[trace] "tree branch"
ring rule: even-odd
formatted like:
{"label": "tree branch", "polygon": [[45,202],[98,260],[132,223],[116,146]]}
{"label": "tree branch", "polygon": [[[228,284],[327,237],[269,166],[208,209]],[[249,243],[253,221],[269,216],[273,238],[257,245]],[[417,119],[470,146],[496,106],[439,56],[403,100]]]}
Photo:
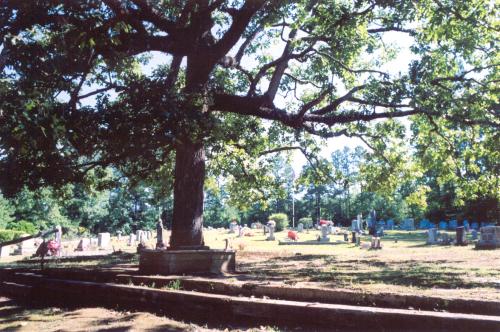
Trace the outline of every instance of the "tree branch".
{"label": "tree branch", "polygon": [[212,58],[212,62],[215,63],[231,49],[238,41],[255,13],[262,7],[266,0],[246,0],[241,9],[234,14],[232,24],[224,35],[216,44],[211,47],[210,52]]}
{"label": "tree branch", "polygon": [[312,112],[312,114],[323,115],[331,112],[337,109],[338,106],[342,103],[346,101],[350,98],[351,98],[354,93],[363,89],[368,85],[361,85],[353,88],[347,93],[343,96],[339,98],[338,98],[328,105],[322,108]]}
{"label": "tree branch", "polygon": [[118,91],[121,91],[125,89],[125,87],[123,86],[113,84],[106,87],[101,88],[85,94],[84,95],[80,95],[76,98],[79,100],[87,98],[100,93],[108,91],[114,89]]}
{"label": "tree branch", "polygon": [[317,123],[323,123],[330,126],[337,124],[342,124],[354,122],[359,121],[369,121],[377,119],[386,118],[406,117],[407,116],[427,113],[423,110],[419,109],[412,109],[410,110],[399,110],[387,112],[374,113],[366,113],[352,112],[333,115],[328,116],[308,115],[304,116],[304,121],[307,121]]}
{"label": "tree branch", "polygon": [[288,65],[289,58],[292,53],[293,49],[292,44],[295,37],[297,33],[297,29],[294,29],[289,33],[288,40],[281,56],[284,60],[279,63],[276,67],[274,72],[271,78],[268,89],[266,93],[270,99],[270,100],[274,100],[276,94],[278,90],[279,84]]}
{"label": "tree branch", "polygon": [[412,29],[406,29],[398,27],[380,27],[382,28],[377,28],[367,29],[367,32],[370,33],[374,33],[387,32],[391,31],[407,33],[411,35],[415,35],[416,33],[416,31]]}
{"label": "tree branch", "polygon": [[167,90],[171,90],[174,86],[177,80],[179,72],[183,57],[177,55],[172,58],[172,63],[171,61],[170,67],[166,80],[166,84]]}
{"label": "tree branch", "polygon": [[255,29],[255,30],[251,32],[251,34],[247,37],[238,50],[235,56],[235,62],[238,64],[240,64],[245,51],[245,50],[252,41],[258,34],[260,31],[260,29]]}
{"label": "tree branch", "polygon": [[154,9],[153,5],[147,0],[132,0],[141,10],[137,13],[138,17],[152,23],[157,27],[162,30],[170,34],[174,33],[175,23],[171,21],[164,17],[161,13]]}

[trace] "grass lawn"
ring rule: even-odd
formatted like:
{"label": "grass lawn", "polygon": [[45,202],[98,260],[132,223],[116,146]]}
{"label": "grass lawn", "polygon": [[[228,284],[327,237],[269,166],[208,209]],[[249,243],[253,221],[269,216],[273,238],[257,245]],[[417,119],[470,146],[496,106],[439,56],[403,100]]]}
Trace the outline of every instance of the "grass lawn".
{"label": "grass lawn", "polygon": [[[286,232],[275,233],[276,241],[266,241],[266,237],[261,230],[251,230],[252,235],[239,238],[225,230],[208,230],[204,233],[206,244],[215,249],[222,249],[225,245],[225,239],[230,239],[233,248],[237,250],[237,269],[243,273],[246,278],[262,281],[281,282],[291,285],[350,289],[365,292],[381,292],[495,300],[500,301],[500,250],[475,250],[473,244],[461,247],[455,246],[426,245],[426,231],[387,231],[382,240],[383,249],[379,250],[364,249],[343,241],[343,235],[330,235],[331,245],[279,245],[279,240],[284,241],[286,237]],[[118,255],[96,260],[49,262],[49,266],[111,267],[115,266],[136,268],[137,255]],[[315,242],[321,231],[311,230],[299,234],[301,241]],[[113,243],[114,248],[133,253],[136,247],[126,247],[126,241],[117,242],[114,238]],[[9,266],[38,267],[38,265],[12,262],[0,263],[0,268]],[[362,236],[361,243],[367,243],[370,238]],[[150,246],[155,243],[152,239]]]}
{"label": "grass lawn", "polygon": [[[425,244],[427,236],[425,231],[388,231],[382,239],[383,250],[360,249],[353,244],[343,241],[343,235],[330,235],[330,241],[339,243],[334,245],[279,245],[278,240],[285,241],[286,232],[275,233],[276,241],[266,241],[262,231],[253,230],[254,236],[232,239],[233,247],[239,250],[237,258],[238,268],[260,279],[282,281],[289,284],[304,284],[334,288],[343,288],[371,292],[388,292],[406,294],[435,295],[445,297],[455,297],[500,300],[500,250],[475,250],[473,245],[463,246],[445,246],[435,245],[429,246]],[[225,238],[235,236],[226,232],[213,230],[206,233],[206,240],[211,247],[221,247],[221,241]],[[319,235],[320,231],[312,230],[300,234],[300,241],[314,241]],[[369,237],[362,237],[361,242],[370,242]]]}

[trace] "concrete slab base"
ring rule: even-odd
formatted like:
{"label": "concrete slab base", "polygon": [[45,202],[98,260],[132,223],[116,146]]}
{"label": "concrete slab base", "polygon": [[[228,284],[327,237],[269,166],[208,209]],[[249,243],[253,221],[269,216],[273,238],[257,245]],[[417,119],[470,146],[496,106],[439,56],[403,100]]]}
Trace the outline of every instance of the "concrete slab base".
{"label": "concrete slab base", "polygon": [[488,250],[493,249],[499,249],[500,247],[500,243],[483,243],[477,242],[475,246],[476,249],[484,249]]}
{"label": "concrete slab base", "polygon": [[144,250],[140,252],[139,267],[139,272],[146,274],[159,274],[163,275],[191,273],[207,273],[220,274],[226,272],[235,272],[235,251],[213,250]]}

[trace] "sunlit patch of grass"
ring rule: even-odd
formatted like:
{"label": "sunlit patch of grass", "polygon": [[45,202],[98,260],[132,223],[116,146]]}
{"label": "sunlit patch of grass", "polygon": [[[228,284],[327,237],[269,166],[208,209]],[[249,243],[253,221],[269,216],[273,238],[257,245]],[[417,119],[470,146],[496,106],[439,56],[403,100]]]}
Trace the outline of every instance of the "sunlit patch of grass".
{"label": "sunlit patch of grass", "polygon": [[[451,296],[496,298],[500,300],[500,266],[494,263],[500,261],[500,250],[478,251],[473,249],[472,245],[462,247],[458,246],[425,245],[427,236],[424,230],[414,231],[386,231],[386,235],[382,239],[383,250],[370,250],[362,249],[349,242],[343,242],[343,235],[328,235],[335,245],[279,245],[278,241],[284,241],[287,235],[286,231],[275,233],[276,241],[266,241],[266,237],[261,230],[252,230],[253,236],[246,236],[238,238],[236,234],[229,234],[227,230],[211,230],[205,232],[205,241],[212,249],[222,249],[225,245],[225,239],[231,239],[235,243],[241,243],[245,250],[237,250],[237,267],[240,272],[245,272],[245,277],[261,281],[268,280],[282,281],[288,283],[313,283],[325,287],[337,287],[375,292],[386,291],[433,295],[437,292]],[[52,267],[116,267],[125,265],[137,267],[138,255],[130,254],[111,255],[95,260],[82,259],[50,261],[47,266]],[[321,232],[317,230],[299,233],[300,241],[314,241]],[[38,268],[39,264],[23,263],[3,264],[2,268],[8,266],[25,268],[32,267]],[[369,244],[370,236],[361,236],[361,242]]]}

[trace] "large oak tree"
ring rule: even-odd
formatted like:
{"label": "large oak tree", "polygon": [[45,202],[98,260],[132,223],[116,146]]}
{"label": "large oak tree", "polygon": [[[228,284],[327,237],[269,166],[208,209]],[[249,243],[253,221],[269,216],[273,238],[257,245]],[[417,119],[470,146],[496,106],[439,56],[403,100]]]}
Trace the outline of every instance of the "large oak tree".
{"label": "large oak tree", "polygon": [[[494,2],[483,0],[456,1],[446,0],[401,1],[395,0],[364,0],[348,1],[320,0],[102,0],[3,0],[0,5],[0,108],[0,148],[1,186],[5,193],[13,193],[26,184],[33,187],[83,181],[89,172],[99,173],[105,166],[112,165],[146,177],[174,160],[174,208],[171,248],[197,248],[203,245],[202,227],[203,189],[206,170],[206,152],[215,157],[227,142],[241,149],[250,133],[260,134],[270,127],[260,119],[270,120],[279,128],[300,137],[305,133],[326,137],[364,135],[372,120],[412,116],[426,122],[438,118],[458,123],[498,127],[498,101],[494,89],[498,79],[497,25],[494,20]],[[401,73],[384,72],[384,64],[398,53],[387,42],[399,38],[412,39],[414,59]],[[151,52],[168,55],[168,65],[160,66],[150,73],[142,68]]]}

